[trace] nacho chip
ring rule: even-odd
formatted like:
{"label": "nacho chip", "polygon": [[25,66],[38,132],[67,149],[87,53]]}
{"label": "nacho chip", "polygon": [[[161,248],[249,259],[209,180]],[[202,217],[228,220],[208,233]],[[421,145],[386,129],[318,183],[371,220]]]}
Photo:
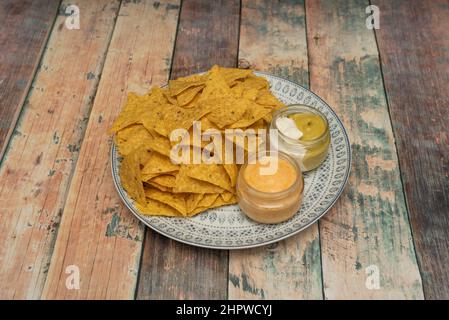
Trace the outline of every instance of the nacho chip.
{"label": "nacho chip", "polygon": [[198,207],[198,204],[202,199],[205,195],[206,194],[198,193],[190,193],[192,194],[187,194],[186,198],[186,202],[187,212],[189,213],[193,211],[194,209]]}
{"label": "nacho chip", "polygon": [[192,178],[206,182],[217,186],[223,189],[231,191],[232,190],[231,181],[224,168],[222,164],[208,164],[202,163],[200,164],[194,164],[184,165],[185,169],[186,175]]}
{"label": "nacho chip", "polygon": [[214,203],[207,207],[198,206],[198,207],[189,212],[187,216],[190,217],[191,217],[203,211],[213,208],[219,207],[225,205],[229,205],[237,203],[237,198],[233,195],[226,201],[220,196],[215,199]]}
{"label": "nacho chip", "polygon": [[120,169],[120,178],[123,188],[127,191],[128,195],[138,203],[142,205],[146,203],[144,190],[140,172],[140,159],[137,150],[125,156],[121,164]]}
{"label": "nacho chip", "polygon": [[231,94],[231,91],[229,86],[226,82],[224,77],[221,75],[218,67],[214,66],[210,71],[201,96],[200,101],[206,100],[212,98],[218,98],[232,95]]}
{"label": "nacho chip", "polygon": [[204,84],[200,86],[192,87],[185,90],[176,97],[178,105],[180,106],[184,106],[188,104],[194,100],[198,95],[199,98],[199,92],[204,89]]}
{"label": "nacho chip", "polygon": [[145,182],[147,185],[155,188],[161,191],[166,192],[173,192],[173,188],[164,186],[154,182],[150,180],[150,181]]}
{"label": "nacho chip", "polygon": [[213,106],[202,106],[198,105],[189,109],[173,105],[164,105],[163,108],[159,108],[145,114],[142,119],[143,124],[149,131],[153,130],[165,137],[169,137],[173,130],[178,129],[183,129],[188,130],[193,124],[193,122],[199,119],[211,111]]}
{"label": "nacho chip", "polygon": [[154,109],[155,107],[168,102],[164,94],[164,89],[153,87],[149,93],[143,96],[139,96],[133,93],[129,93],[128,96],[127,102],[123,111],[119,115],[112,126],[109,131],[111,133],[116,133],[121,130],[131,125],[136,124],[142,124],[142,119],[144,115]]}
{"label": "nacho chip", "polygon": [[277,109],[281,108],[286,106],[285,105],[275,97],[273,95],[269,90],[270,89],[259,90],[256,100],[258,104],[266,106],[270,106],[276,109]]}
{"label": "nacho chip", "polygon": [[220,193],[224,192],[224,189],[217,186],[213,184],[200,180],[192,178],[187,175],[187,166],[182,165],[178,174],[176,177],[175,186],[173,189],[173,192],[178,193]]}
{"label": "nacho chip", "polygon": [[118,152],[123,156],[127,155],[133,151],[147,145],[152,139],[151,134],[141,125],[132,125],[119,131],[114,138],[116,144],[118,148]]}
{"label": "nacho chip", "polygon": [[150,199],[156,200],[169,206],[175,209],[184,216],[187,214],[187,210],[185,196],[184,194],[177,194],[169,192],[164,192],[154,188],[147,188],[145,192],[146,197]]}
{"label": "nacho chip", "polygon": [[156,216],[178,217],[183,215],[181,213],[172,207],[156,200],[151,199],[147,199],[145,204],[136,204],[136,208],[140,211],[139,212],[145,215]]}
{"label": "nacho chip", "polygon": [[169,83],[169,91],[171,96],[175,96],[192,87],[204,85],[208,76],[207,72],[206,74],[198,75],[194,75],[186,77],[181,77],[175,80],[170,80]]}
{"label": "nacho chip", "polygon": [[202,102],[201,105],[210,107],[209,108],[213,110],[207,115],[207,119],[221,129],[226,126],[231,125],[235,123],[240,119],[241,119],[247,110],[248,106],[247,100],[237,99],[231,96],[230,96],[226,99],[221,98],[214,99],[210,99]]}
{"label": "nacho chip", "polygon": [[251,74],[253,75],[248,76],[242,83],[243,84],[245,88],[249,89],[254,88],[258,90],[269,89],[270,85],[268,81],[265,78],[258,76]]}
{"label": "nacho chip", "polygon": [[252,74],[252,71],[248,69],[229,68],[219,67],[219,71],[220,73],[223,77],[228,85],[232,84],[237,80],[246,78]]}
{"label": "nacho chip", "polygon": [[238,173],[238,168],[236,164],[234,163],[230,163],[232,164],[223,164],[223,168],[224,168],[230,180],[231,186],[234,187],[236,186],[237,179]]}
{"label": "nacho chip", "polygon": [[249,126],[250,126],[258,121],[268,114],[269,114],[273,111],[269,108],[261,107],[261,106],[253,102],[249,102],[245,113],[240,120],[239,120],[231,125],[230,124],[230,128],[245,128]]}
{"label": "nacho chip", "polygon": [[179,165],[173,164],[169,157],[159,154],[161,153],[153,152],[150,157],[150,158],[145,165],[142,170],[142,175],[148,175],[153,174],[156,176],[162,174],[171,173],[179,170]]}
{"label": "nacho chip", "polygon": [[172,147],[170,141],[167,137],[163,136],[158,133],[154,131],[150,131],[151,137],[152,138],[147,141],[145,146],[155,152],[159,153],[168,157],[170,156],[170,151]]}
{"label": "nacho chip", "polygon": [[233,193],[229,192],[223,192],[225,193],[221,193],[220,196],[225,203],[228,203],[233,201],[235,195]]}
{"label": "nacho chip", "polygon": [[200,202],[199,200],[197,207],[202,207],[207,208],[211,207],[217,198],[220,194],[205,194],[202,198]]}
{"label": "nacho chip", "polygon": [[175,185],[176,178],[174,175],[164,174],[165,175],[160,175],[155,177],[151,179],[151,182],[153,182],[159,185],[164,186],[169,188],[173,188]]}

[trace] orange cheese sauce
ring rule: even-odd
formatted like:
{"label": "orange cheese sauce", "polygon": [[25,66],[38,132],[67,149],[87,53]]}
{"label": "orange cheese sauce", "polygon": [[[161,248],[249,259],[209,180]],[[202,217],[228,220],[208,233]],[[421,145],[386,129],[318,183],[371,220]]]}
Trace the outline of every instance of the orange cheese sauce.
{"label": "orange cheese sauce", "polygon": [[263,161],[263,164],[259,161],[253,164],[248,164],[244,171],[243,176],[248,185],[261,192],[274,193],[286,190],[293,185],[297,178],[297,173],[293,165],[286,160],[278,157],[277,166],[272,174],[263,174],[262,167],[269,168],[271,160],[272,161],[276,162],[273,157],[269,157],[270,162],[266,163],[268,161]]}

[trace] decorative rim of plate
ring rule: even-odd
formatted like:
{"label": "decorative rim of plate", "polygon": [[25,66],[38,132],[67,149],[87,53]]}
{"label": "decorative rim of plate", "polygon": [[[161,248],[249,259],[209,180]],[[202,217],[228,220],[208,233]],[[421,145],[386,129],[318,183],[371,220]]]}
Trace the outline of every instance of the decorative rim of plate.
{"label": "decorative rim of plate", "polygon": [[[299,87],[326,106],[335,118],[342,129],[344,138],[346,143],[348,159],[348,165],[344,174],[343,182],[332,200],[328,204],[326,208],[307,223],[291,232],[270,240],[248,244],[242,244],[234,246],[226,245],[217,245],[200,243],[180,238],[175,235],[166,232],[149,223],[133,204],[133,200],[128,197],[126,192],[119,183],[120,178],[117,171],[118,153],[114,142],[111,143],[110,161],[113,180],[116,189],[120,197],[126,206],[140,221],[153,230],[167,237],[182,243],[198,247],[221,250],[233,250],[254,248],[274,243],[285,239],[297,234],[302,231],[308,228],[328,212],[340,197],[346,186],[350,175],[352,164],[352,151],[351,146],[347,132],[342,122],[330,105],[317,95],[308,89],[290,80],[261,71],[253,71],[257,75],[262,75],[271,78],[290,83],[291,85]],[[153,216],[162,219],[172,219],[171,217]],[[298,103],[302,105],[307,103]]]}

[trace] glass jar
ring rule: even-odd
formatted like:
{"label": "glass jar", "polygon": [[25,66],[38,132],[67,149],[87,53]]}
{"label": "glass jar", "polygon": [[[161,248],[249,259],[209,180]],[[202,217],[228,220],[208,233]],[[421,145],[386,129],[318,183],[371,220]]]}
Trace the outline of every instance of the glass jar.
{"label": "glass jar", "polygon": [[[278,133],[278,139],[277,143],[271,141],[274,137],[270,136],[270,144],[274,147],[277,145],[278,150],[286,153],[295,159],[303,172],[310,171],[318,167],[323,163],[327,156],[331,140],[328,122],[325,116],[321,112],[314,108],[303,105],[290,105],[285,108],[276,111],[270,125],[270,130],[277,129]],[[317,139],[310,140],[292,139],[282,133],[276,126],[277,119],[281,117],[288,117],[288,116],[301,113],[314,114],[320,116],[323,120],[325,124],[325,130]]]}
{"label": "glass jar", "polygon": [[304,179],[301,170],[295,160],[286,154],[281,152],[276,152],[278,157],[287,161],[294,169],[296,176],[291,186],[284,190],[276,192],[263,192],[256,189],[249,184],[245,179],[244,174],[248,164],[244,164],[240,169],[238,176],[236,188],[238,204],[244,213],[253,220],[262,223],[273,224],[282,222],[291,218],[299,209],[301,205],[304,189]]}

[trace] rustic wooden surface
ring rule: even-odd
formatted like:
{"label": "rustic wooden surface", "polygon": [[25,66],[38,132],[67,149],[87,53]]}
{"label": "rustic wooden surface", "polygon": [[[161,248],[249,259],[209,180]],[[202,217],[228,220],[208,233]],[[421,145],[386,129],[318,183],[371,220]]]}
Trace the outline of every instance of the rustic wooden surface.
{"label": "rustic wooden surface", "polygon": [[[141,268],[141,276],[139,280],[138,299],[225,299],[227,294],[228,262],[228,252],[224,250],[213,250],[194,247],[171,240],[152,231],[147,229]],[[240,6],[239,1],[231,1],[227,0],[206,2],[197,0],[184,1],[181,9],[172,68],[171,79],[210,69],[215,64],[230,67],[236,67],[237,61],[239,16]]]}
{"label": "rustic wooden surface", "polygon": [[[98,75],[101,71],[117,12],[118,2],[109,0],[95,2],[89,1],[79,2],[79,9],[87,13],[84,22],[85,27],[79,30],[70,30],[64,27],[66,17],[62,14],[58,16],[38,73],[23,109],[22,115],[0,169],[1,228],[0,237],[0,259],[1,263],[0,284],[0,297],[5,298],[36,298],[40,297],[47,273],[59,223],[66,199],[67,188],[72,176],[91,107],[92,99],[95,95],[98,77],[90,78],[89,73]],[[65,83],[61,87],[61,78]]]}
{"label": "rustic wooden surface", "polygon": [[48,36],[57,13],[59,6],[59,1],[50,0],[26,1],[5,0],[0,2],[0,161],[4,152],[29,89]]}
{"label": "rustic wooden surface", "polygon": [[[128,91],[144,93],[153,85],[161,85],[167,81],[175,36],[179,7],[179,1],[167,0],[155,5],[152,1],[122,2],[107,55],[77,164],[68,194],[49,271],[47,276],[43,297],[47,299],[75,298],[80,299],[134,299],[139,268],[144,231],[143,227],[124,206],[114,188],[109,167],[109,155],[111,140],[107,132],[125,100]],[[65,286],[66,266],[78,265],[81,277],[80,290],[70,290]],[[141,45],[145,43],[158,45]]]}
{"label": "rustic wooden surface", "polygon": [[[341,198],[331,211],[319,221],[320,228],[324,294],[327,299],[346,299],[356,297],[364,299],[388,298],[397,299],[422,299],[421,281],[416,261],[401,184],[395,145],[381,75],[374,32],[365,27],[365,12],[359,9],[369,5],[367,0],[341,1],[321,0],[307,2],[307,15],[311,89],[327,101],[340,116],[348,131],[353,151],[352,170],[348,184]],[[379,289],[371,290],[366,287],[367,269],[371,266],[378,268],[381,281]]]}
{"label": "rustic wooden surface", "polygon": [[[229,264],[229,299],[322,299],[321,268],[318,229],[316,223],[304,232],[283,241],[256,249],[230,251]],[[289,79],[307,87],[309,82],[304,5],[302,1],[290,1],[276,2],[268,0],[258,1],[247,0],[242,2],[242,9],[239,54],[239,62],[240,66],[266,71]]]}
{"label": "rustic wooden surface", "polygon": [[376,1],[374,3],[383,9],[381,29],[376,31],[381,57],[386,90],[396,139],[403,183],[405,190],[418,259],[421,270],[425,296],[429,299],[449,299],[449,218],[449,123],[449,2],[440,0],[436,1]]}
{"label": "rustic wooden surface", "polygon": [[[449,3],[445,1],[372,0],[380,9],[380,30],[368,30],[365,24],[368,0],[242,1],[172,0],[121,0],[79,1],[81,26],[78,31],[65,28],[65,9],[70,1],[41,1],[27,6],[11,1],[2,1],[0,12],[0,150],[9,145],[0,165],[0,297],[7,299],[33,298],[54,299],[197,299],[247,298],[252,299],[304,299],[385,298],[428,299],[449,298],[449,236],[447,232],[449,217],[449,153],[448,112],[449,77]],[[110,136],[106,132],[123,105],[127,92],[145,93],[151,86],[165,83],[168,79],[207,69],[214,64],[249,67],[286,77],[312,89],[334,108],[347,127],[353,148],[353,168],[347,188],[333,209],[315,225],[294,237],[266,247],[232,252],[200,249],[177,243],[144,228],[126,209],[114,190],[109,165]],[[72,265],[79,266],[81,279],[79,291],[66,288],[67,268]],[[380,275],[380,288],[371,290],[366,285],[367,269],[376,265]]]}

